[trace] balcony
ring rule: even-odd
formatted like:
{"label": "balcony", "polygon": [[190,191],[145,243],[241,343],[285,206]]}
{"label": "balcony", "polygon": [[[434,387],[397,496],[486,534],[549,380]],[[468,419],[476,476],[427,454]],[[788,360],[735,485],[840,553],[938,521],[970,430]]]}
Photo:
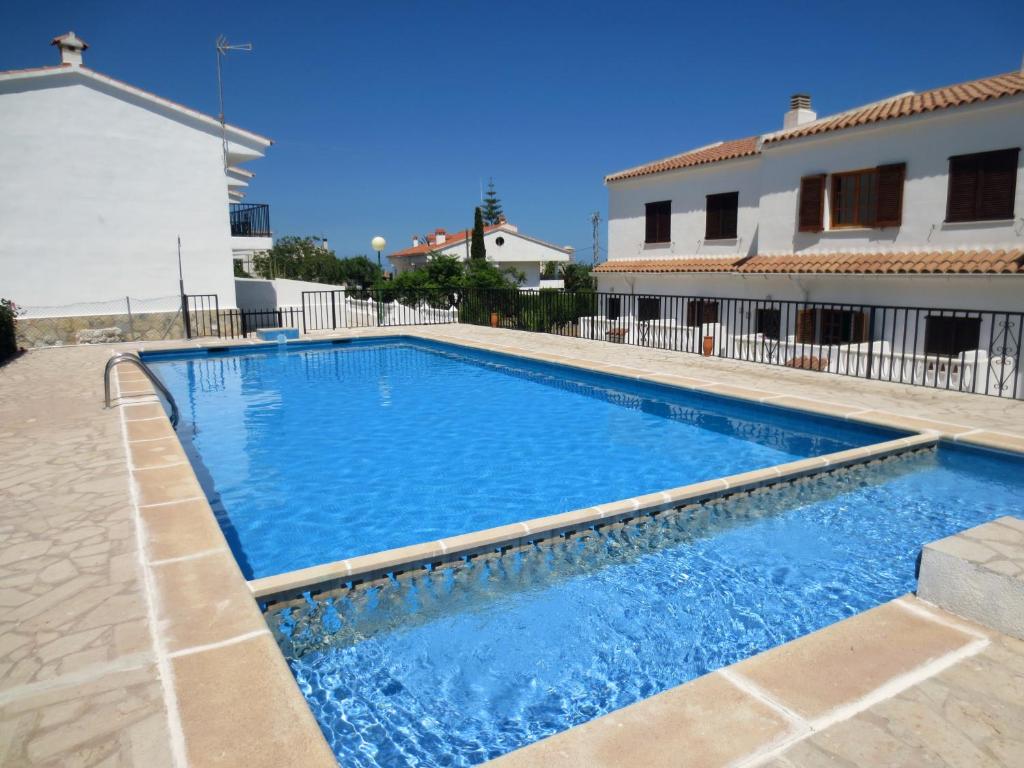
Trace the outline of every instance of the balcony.
{"label": "balcony", "polygon": [[243,237],[268,238],[272,236],[270,225],[269,204],[235,203],[230,203],[229,208],[230,228],[232,237]]}

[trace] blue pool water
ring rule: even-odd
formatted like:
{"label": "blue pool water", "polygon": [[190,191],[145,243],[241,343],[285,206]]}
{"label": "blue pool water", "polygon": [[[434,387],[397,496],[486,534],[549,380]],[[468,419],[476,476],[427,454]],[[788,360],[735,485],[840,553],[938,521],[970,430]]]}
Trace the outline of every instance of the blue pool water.
{"label": "blue pool water", "polygon": [[342,766],[464,766],[476,764],[752,655],[903,594],[915,587],[915,561],[923,544],[1005,514],[1020,515],[1024,486],[1024,461],[947,447],[862,467],[604,533],[406,578],[300,608],[274,609],[268,615],[299,684]]}
{"label": "blue pool water", "polygon": [[403,339],[209,354],[186,353],[150,354],[145,357],[174,395],[183,413],[179,434],[246,577],[252,578],[574,509],[888,439],[899,433],[559,367],[434,343]]}

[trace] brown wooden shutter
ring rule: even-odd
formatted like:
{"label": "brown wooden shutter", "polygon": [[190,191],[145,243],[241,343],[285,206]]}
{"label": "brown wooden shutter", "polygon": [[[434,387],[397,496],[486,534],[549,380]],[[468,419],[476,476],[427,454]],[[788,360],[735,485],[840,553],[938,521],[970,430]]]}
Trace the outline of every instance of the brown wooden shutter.
{"label": "brown wooden shutter", "polygon": [[645,219],[646,225],[645,238],[645,242],[652,243],[657,242],[658,216],[656,203],[647,203],[645,206]]}
{"label": "brown wooden shutter", "polygon": [[878,178],[876,219],[875,227],[901,226],[903,192],[906,167],[905,163],[880,166],[877,170]]}
{"label": "brown wooden shutter", "polygon": [[817,315],[817,310],[812,308],[797,311],[796,328],[796,341],[799,343],[809,343],[813,344],[815,339],[815,330]]}
{"label": "brown wooden shutter", "polygon": [[852,343],[862,343],[870,341],[870,316],[869,312],[863,311],[858,313],[854,312],[854,323]]}
{"label": "brown wooden shutter", "polygon": [[826,175],[809,176],[801,178],[798,222],[799,232],[822,232],[823,225],[825,185]]}
{"label": "brown wooden shutter", "polygon": [[722,216],[721,196],[717,195],[708,195],[706,198],[706,226],[705,239],[717,239],[723,237],[722,232],[723,227]]}
{"label": "brown wooden shutter", "polygon": [[1014,201],[1019,149],[1011,149],[994,152],[985,153],[980,163],[979,185],[976,215],[978,219],[1011,219],[1014,215]]}
{"label": "brown wooden shutter", "polygon": [[946,222],[971,221],[976,219],[976,204],[978,181],[978,159],[976,155],[950,157]]}

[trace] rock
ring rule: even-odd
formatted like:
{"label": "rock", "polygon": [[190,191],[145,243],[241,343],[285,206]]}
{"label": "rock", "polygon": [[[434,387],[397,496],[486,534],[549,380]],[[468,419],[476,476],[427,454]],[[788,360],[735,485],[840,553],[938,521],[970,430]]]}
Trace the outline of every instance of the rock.
{"label": "rock", "polygon": [[76,344],[96,344],[120,342],[124,340],[120,327],[112,327],[93,329],[83,329],[76,332]]}

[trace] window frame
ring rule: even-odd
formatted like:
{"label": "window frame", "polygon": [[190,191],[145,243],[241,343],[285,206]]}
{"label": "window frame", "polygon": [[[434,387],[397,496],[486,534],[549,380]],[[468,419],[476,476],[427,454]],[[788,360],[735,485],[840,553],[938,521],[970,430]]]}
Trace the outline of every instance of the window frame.
{"label": "window frame", "polygon": [[[705,241],[734,240],[738,237],[739,191],[706,194],[705,217],[706,215]],[[712,201],[721,202],[728,198],[733,202],[731,222],[731,233],[726,232],[724,227],[725,219],[722,212],[726,209],[721,206],[717,206],[718,224],[718,232],[713,234],[711,230],[712,218]]]}
{"label": "window frame", "polygon": [[[882,228],[877,225],[877,215],[879,184],[879,167],[874,167],[831,173],[829,183],[829,230],[860,229],[877,229]],[[856,190],[853,207],[854,214],[858,220],[853,223],[839,223],[836,218],[839,208],[837,204],[838,190],[840,180],[849,176],[857,177]],[[871,208],[872,219],[870,223],[865,223],[859,220],[860,210],[861,178],[869,174],[874,177],[874,202]]]}
{"label": "window frame", "polygon": [[[671,243],[671,236],[672,200],[663,200],[645,203],[645,245],[655,245]],[[652,212],[656,216],[654,228],[652,226]],[[653,238],[663,237],[663,239],[652,239],[652,228],[654,232]],[[662,205],[665,209],[661,210]]]}
{"label": "window frame", "polygon": [[[947,197],[944,223],[953,224],[999,221],[1014,221],[1016,212],[1016,185],[1020,164],[1020,147],[1006,147],[1006,148],[954,155],[948,158],[947,175]],[[995,215],[981,216],[979,212],[984,191],[983,183],[985,170],[979,162],[980,158],[1013,153],[1011,180],[1008,198],[1010,207],[1008,214],[1001,212]],[[972,215],[963,217],[953,218],[951,209],[953,200],[954,182],[953,164],[957,161],[963,161],[972,158],[975,162],[974,172],[976,177]]]}

